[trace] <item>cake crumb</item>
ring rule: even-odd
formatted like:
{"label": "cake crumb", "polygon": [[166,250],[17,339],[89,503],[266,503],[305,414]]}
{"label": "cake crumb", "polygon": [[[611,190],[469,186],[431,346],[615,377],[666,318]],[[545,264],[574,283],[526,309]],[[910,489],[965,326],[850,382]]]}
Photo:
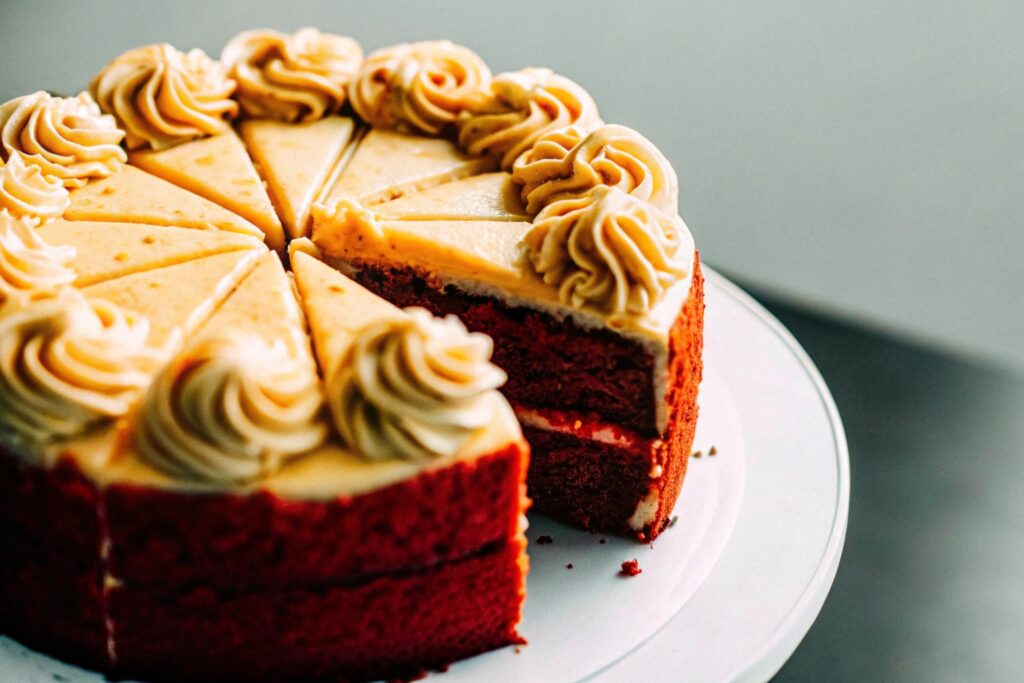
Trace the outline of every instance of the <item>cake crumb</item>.
{"label": "cake crumb", "polygon": [[514,649],[514,654],[518,655],[519,654],[522,652],[522,646],[515,646]]}
{"label": "cake crumb", "polygon": [[575,567],[573,565],[572,563],[568,563],[567,565],[566,563],[566,569],[571,570]]}
{"label": "cake crumb", "polygon": [[677,515],[673,515],[670,520],[668,526],[668,528],[672,528],[678,522],[679,516]]}
{"label": "cake crumb", "polygon": [[607,542],[608,541],[604,538],[600,538],[599,540],[599,544],[606,544]]}
{"label": "cake crumb", "polygon": [[717,450],[715,446],[712,445],[709,450],[708,453],[709,456],[714,456],[717,454]]}
{"label": "cake crumb", "polygon": [[702,456],[702,451],[698,450],[691,454],[691,457],[696,458],[701,458]]}
{"label": "cake crumb", "polygon": [[583,424],[581,420],[577,419],[574,423],[574,428],[578,430],[579,429],[581,429]]}
{"label": "cake crumb", "polygon": [[539,545],[545,545],[553,543],[553,537],[546,535],[542,535],[537,538],[536,543]]}
{"label": "cake crumb", "polygon": [[627,560],[621,563],[619,575],[630,577],[635,576],[643,572],[640,567],[637,559]]}

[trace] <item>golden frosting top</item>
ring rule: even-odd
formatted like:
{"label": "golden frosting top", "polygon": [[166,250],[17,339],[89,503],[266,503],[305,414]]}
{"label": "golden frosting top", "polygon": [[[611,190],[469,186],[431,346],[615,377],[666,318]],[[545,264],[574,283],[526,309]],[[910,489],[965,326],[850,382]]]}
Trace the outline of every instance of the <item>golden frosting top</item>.
{"label": "golden frosting top", "polygon": [[122,129],[126,130],[125,143],[130,150],[148,147],[159,150],[194,139],[227,131],[230,127],[228,120],[237,115],[238,105],[231,97],[236,83],[227,77],[220,63],[209,58],[202,50],[196,49],[184,54],[167,43],[137,48],[120,55],[95,76],[90,85],[90,91],[103,111],[113,115]]}
{"label": "golden frosting top", "polygon": [[313,28],[303,28],[290,35],[271,30],[255,30],[243,32],[231,40],[222,53],[221,60],[230,77],[237,82],[235,97],[246,114],[254,117],[273,118],[289,122],[317,120],[340,109],[345,101],[347,88],[362,61],[362,51],[358,43],[350,38],[319,31]]}
{"label": "golden frosting top", "polygon": [[634,130],[620,125],[606,124],[589,133],[575,126],[551,132],[538,139],[528,151],[516,160],[513,171],[513,180],[522,186],[522,198],[531,214],[536,213],[552,202],[562,198],[584,194],[599,185],[614,186],[669,213],[677,212],[678,186],[676,175],[670,163],[652,143]]}
{"label": "golden frosting top", "polygon": [[489,362],[494,343],[486,335],[468,332],[456,317],[435,318],[424,309],[410,308],[404,317],[387,319],[370,324],[358,334],[338,370],[328,383],[328,397],[334,421],[344,443],[359,455],[371,460],[399,458],[417,461],[456,454],[469,438],[487,428],[495,413],[495,402],[504,401],[495,390],[505,382],[505,373]]}
{"label": "golden frosting top", "polygon": [[97,423],[125,415],[145,388],[160,358],[146,343],[149,330],[148,320],[130,314],[105,301],[87,299],[77,290],[67,287],[56,297],[24,304],[9,302],[0,309],[0,425],[24,437],[38,441],[78,435]]}
{"label": "golden frosting top", "polygon": [[76,248],[69,246],[52,246],[42,239],[30,219],[13,217],[5,211],[0,210],[0,304],[12,299],[23,300],[40,298],[51,295],[74,282],[76,275],[69,266],[76,256]]}
{"label": "golden frosting top", "polygon": [[26,161],[39,166],[45,174],[60,179],[68,189],[84,186],[88,179],[106,177],[118,170],[127,159],[126,153],[119,145],[125,133],[117,128],[113,117],[104,115],[88,93],[84,92],[75,97],[53,97],[42,90],[33,94],[13,99],[0,106],[0,159],[6,161],[15,152],[23,154]]}
{"label": "golden frosting top", "polygon": [[350,88],[350,99],[358,115],[375,127],[388,128],[403,127],[415,132],[436,135],[455,122],[460,112],[474,99],[480,97],[491,79],[491,73],[480,57],[467,48],[447,41],[429,41],[394,46],[375,51],[365,60]]}
{"label": "golden frosting top", "polygon": [[572,125],[588,131],[600,124],[597,106],[587,92],[576,83],[547,69],[528,68],[519,71],[500,74],[493,79],[489,95],[474,102],[458,121],[460,146],[471,154],[487,154],[498,158],[502,170],[511,170],[516,159],[531,147],[538,138],[554,130]]}
{"label": "golden frosting top", "polygon": [[69,192],[58,178],[45,175],[40,166],[28,163],[20,152],[14,151],[0,168],[0,210],[4,210],[16,217],[25,217],[35,220],[48,220],[61,217],[70,204]]}
{"label": "golden frosting top", "polygon": [[589,303],[616,315],[646,315],[672,285],[688,276],[694,248],[692,237],[678,216],[662,212],[649,203],[630,195],[618,188],[600,185],[589,194],[550,203],[534,220],[534,226],[523,240],[528,263],[547,284],[557,286],[561,302],[579,308]]}
{"label": "golden frosting top", "polygon": [[323,400],[316,371],[289,354],[283,345],[268,345],[261,337],[246,335],[210,339],[178,357],[158,375],[147,394],[135,433],[135,441],[140,457],[158,470],[183,479],[236,484],[256,480],[277,471],[285,459],[320,446],[326,435],[326,424],[320,419]]}

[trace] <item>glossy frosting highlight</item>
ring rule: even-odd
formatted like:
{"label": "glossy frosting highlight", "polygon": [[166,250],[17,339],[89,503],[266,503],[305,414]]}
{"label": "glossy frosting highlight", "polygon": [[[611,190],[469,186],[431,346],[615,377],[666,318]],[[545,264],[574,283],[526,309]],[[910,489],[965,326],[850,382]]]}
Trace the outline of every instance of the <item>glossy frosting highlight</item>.
{"label": "glossy frosting highlight", "polygon": [[231,98],[236,83],[227,77],[220,63],[209,58],[202,50],[196,49],[184,54],[167,43],[137,48],[120,55],[104,68],[90,83],[90,92],[104,112],[113,115],[126,134],[125,143],[129,150],[149,147],[157,151],[187,141],[230,130],[229,120],[238,113],[238,104]]}
{"label": "glossy frosting highlight", "polygon": [[653,144],[633,129],[620,125],[606,124],[589,133],[576,126],[554,131],[539,138],[528,151],[515,161],[512,179],[522,186],[522,198],[531,214],[535,214],[552,202],[563,198],[582,195],[600,185],[616,187],[635,197],[649,202],[664,212],[675,213],[678,209],[678,181],[672,165]]}
{"label": "glossy frosting highlight", "polygon": [[506,381],[505,373],[489,362],[494,343],[485,335],[469,332],[456,317],[435,318],[423,309],[413,308],[404,318],[382,320],[369,325],[358,334],[338,370],[328,385],[329,400],[335,424],[344,443],[360,455],[371,460],[405,459],[421,461],[456,454],[474,434],[486,429],[494,414],[493,402],[504,400],[494,391]]}
{"label": "glossy frosting highlight", "polygon": [[47,243],[38,233],[33,222],[25,218],[16,218],[0,209],[0,305],[9,300],[27,300],[41,298],[55,294],[61,289],[72,284],[76,278],[76,273],[69,267],[76,256],[76,248],[68,246],[54,246]]}
{"label": "glossy frosting highlight", "polygon": [[155,468],[177,478],[227,484],[237,484],[258,480],[278,470],[287,458],[316,448],[326,437],[326,424],[320,418],[323,399],[315,372],[288,354],[282,345],[269,345],[259,337],[249,335],[210,339],[178,357],[160,373],[147,394],[135,433],[135,444],[141,458]]}
{"label": "glossy frosting highlight", "polygon": [[313,28],[303,28],[292,34],[269,30],[246,31],[233,38],[224,49],[221,60],[230,77],[237,82],[235,98],[248,116],[263,118],[272,118],[288,122],[309,122],[337,112],[345,102],[347,89],[362,61],[362,50],[357,42],[344,36],[321,32]]}
{"label": "glossy frosting highlight", "polygon": [[126,415],[149,382],[161,356],[147,345],[148,322],[101,300],[87,300],[79,291],[68,288],[62,291],[59,297],[23,304],[8,302],[0,311],[0,424],[25,438],[42,441],[79,435],[95,424]]}
{"label": "glossy frosting highlight", "polygon": [[645,316],[672,286],[688,276],[694,248],[692,238],[679,217],[661,212],[652,205],[628,194],[616,187],[598,186],[589,195],[557,201],[545,208],[536,218],[532,229],[523,240],[526,258],[533,269],[547,284],[557,287],[560,299],[564,304],[579,308],[590,303],[617,315]]}
{"label": "glossy frosting highlight", "polygon": [[587,131],[601,124],[597,107],[590,95],[578,84],[547,69],[529,68],[518,71],[500,74],[493,79],[488,96],[475,101],[458,120],[458,140],[461,147],[470,154],[486,154],[497,158],[502,170],[511,170],[516,159],[530,148],[538,138],[554,130],[574,124]]}
{"label": "glossy frosting highlight", "polygon": [[7,161],[13,153],[21,153],[26,161],[39,166],[45,174],[59,179],[69,189],[80,187],[90,179],[106,177],[118,170],[127,160],[126,154],[120,145],[125,133],[117,128],[112,116],[104,115],[88,93],[84,92],[75,97],[54,97],[41,90],[33,94],[13,99],[0,106],[0,159]]}
{"label": "glossy frosting highlight", "polygon": [[24,217],[39,221],[43,221],[61,217],[70,204],[69,192],[58,178],[45,175],[40,166],[26,162],[25,157],[19,152],[13,152],[0,168],[0,209],[16,217]]}
{"label": "glossy frosting highlight", "polygon": [[447,41],[428,41],[409,44],[402,44],[378,50],[367,57],[351,87],[350,97],[354,108],[361,118],[375,127],[386,128],[400,127],[428,135],[437,135],[453,124],[462,110],[481,96],[491,80],[491,73],[480,57],[467,48]]}

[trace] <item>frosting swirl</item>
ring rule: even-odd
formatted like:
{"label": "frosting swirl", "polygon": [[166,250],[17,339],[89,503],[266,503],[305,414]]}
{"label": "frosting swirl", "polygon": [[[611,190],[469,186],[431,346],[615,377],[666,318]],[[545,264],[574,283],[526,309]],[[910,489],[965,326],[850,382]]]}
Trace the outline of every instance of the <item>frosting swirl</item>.
{"label": "frosting swirl", "polygon": [[0,210],[5,210],[13,216],[42,220],[59,218],[70,204],[69,192],[58,178],[46,176],[38,165],[26,163],[24,156],[18,152],[13,152],[4,164],[0,166]]}
{"label": "frosting swirl", "polygon": [[148,320],[130,314],[105,301],[87,299],[77,290],[66,288],[59,296],[23,305],[10,301],[0,311],[0,424],[25,437],[39,441],[73,436],[100,422],[125,415],[148,383],[160,356],[146,344],[149,328]]}
{"label": "frosting swirl", "polygon": [[489,154],[499,159],[502,170],[511,170],[516,159],[533,145],[536,140],[550,131],[572,125],[588,130],[600,124],[597,106],[587,92],[576,83],[547,69],[529,68],[519,71],[500,74],[493,79],[489,96],[475,101],[460,118],[457,124],[459,129],[458,141],[461,147],[471,154]]}
{"label": "frosting swirl", "polygon": [[358,454],[370,460],[397,458],[422,461],[455,454],[471,436],[490,423],[495,389],[505,382],[505,373],[489,362],[493,346],[491,339],[483,334],[469,332],[456,317],[434,318],[425,309],[409,308],[408,316],[371,323],[359,333],[328,386],[329,401],[335,425],[344,442]]}
{"label": "frosting swirl", "polygon": [[33,299],[51,295],[74,282],[76,275],[68,266],[76,256],[76,248],[68,246],[51,246],[40,237],[30,219],[13,217],[5,211],[0,210],[0,304],[10,299]]}
{"label": "frosting swirl", "polygon": [[668,161],[652,143],[637,132],[625,126],[607,124],[600,127],[589,134],[575,126],[551,132],[539,138],[529,150],[515,161],[512,180],[522,185],[522,197],[531,215],[557,199],[584,194],[599,185],[614,186],[667,212],[675,213],[678,200],[678,183],[674,170]]}
{"label": "frosting swirl", "polygon": [[315,369],[291,356],[282,344],[270,345],[259,337],[250,335],[227,338],[212,338],[178,357],[154,379],[143,405],[135,437],[139,454],[145,461],[164,472],[183,479],[240,484],[256,480],[277,471],[285,459],[317,447],[326,436],[326,426],[320,419],[323,399]]}
{"label": "frosting swirl", "polygon": [[197,48],[185,54],[165,43],[150,45],[129,51],[112,60],[90,83],[90,92],[104,112],[112,114],[122,129],[126,130],[125,143],[129,150],[147,147],[158,150],[201,137],[225,132],[230,127],[227,120],[237,115],[238,104],[230,98],[236,84],[225,75],[221,65]]}
{"label": "frosting swirl", "polygon": [[647,202],[636,198],[616,187],[598,186],[588,195],[557,201],[547,206],[534,220],[534,226],[524,238],[525,254],[534,271],[548,284],[558,287],[560,300],[578,309],[589,303],[614,314],[642,315],[649,311],[672,285],[687,275],[694,247],[692,237],[680,218],[660,211]]}
{"label": "frosting swirl", "polygon": [[243,32],[231,40],[222,53],[221,60],[228,72],[228,76],[238,82],[234,97],[248,116],[280,119],[288,122],[317,120],[329,113],[336,113],[345,102],[346,89],[356,72],[362,59],[362,51],[358,43],[350,38],[319,31],[313,28],[303,28],[290,35],[270,30],[256,30]]}
{"label": "frosting swirl", "polygon": [[71,189],[83,186],[89,178],[103,178],[118,170],[127,158],[120,144],[125,133],[116,127],[113,117],[101,114],[100,109],[87,92],[71,98],[53,97],[42,91],[5,102],[0,108],[0,158],[7,160],[13,154],[19,152],[25,156],[25,160],[40,167],[45,175],[60,179],[64,186]]}
{"label": "frosting swirl", "polygon": [[427,41],[410,44],[402,44],[375,51],[365,61],[350,86],[350,97],[353,107],[360,117],[375,127],[392,128],[401,126],[425,134],[436,135],[455,122],[459,114],[472,100],[482,97],[482,91],[491,82],[491,73],[480,57],[467,48],[447,41]]}

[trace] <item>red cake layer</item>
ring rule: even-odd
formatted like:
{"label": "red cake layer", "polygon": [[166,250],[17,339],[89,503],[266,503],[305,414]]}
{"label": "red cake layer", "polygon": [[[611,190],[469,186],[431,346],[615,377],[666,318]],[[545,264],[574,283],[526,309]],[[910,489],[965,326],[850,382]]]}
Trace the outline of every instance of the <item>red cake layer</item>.
{"label": "red cake layer", "polygon": [[[524,434],[531,446],[531,462],[528,481],[530,495],[538,511],[593,531],[637,533],[642,540],[651,541],[667,526],[684,478],[697,422],[697,394],[702,375],[703,279],[698,265],[690,296],[671,333],[669,352],[668,428],[663,438],[651,438],[624,428],[602,422],[592,415],[519,406],[516,413],[530,412],[541,415],[554,429],[531,428],[528,418],[524,423]],[[656,516],[639,531],[631,528],[628,521],[652,487],[657,489],[659,503]],[[604,441],[594,439],[597,432],[604,432]]]}
{"label": "red cake layer", "polygon": [[118,657],[118,674],[156,680],[365,680],[406,675],[424,668],[440,668],[456,660],[510,644],[523,642],[516,631],[524,589],[526,561],[521,537],[480,554],[427,569],[381,577],[351,585],[330,584],[313,589],[225,593],[203,586],[170,592],[126,586],[112,592],[111,602]]}
{"label": "red cake layer", "polygon": [[352,579],[411,567],[430,566],[477,552],[481,547],[506,542],[518,533],[519,517],[526,510],[525,481],[528,454],[524,445],[515,444],[471,462],[462,462],[359,496],[326,501],[287,501],[267,493],[251,495],[185,495],[129,486],[111,486],[106,499],[111,541],[111,574],[134,585],[197,581],[213,586],[237,589],[263,586],[282,587]]}
{"label": "red cake layer", "polygon": [[101,521],[98,514],[100,494],[69,460],[61,459],[56,467],[47,469],[25,464],[14,455],[0,448],[0,523],[4,529],[0,537],[0,632],[36,649],[40,649],[63,659],[95,668],[103,667],[107,659],[107,638],[104,617],[103,574],[100,556],[102,541]]}
{"label": "red cake layer", "polygon": [[436,315],[455,314],[472,331],[484,332],[495,340],[493,362],[507,371],[509,378],[501,391],[512,401],[528,405],[595,413],[603,419],[652,436],[657,434],[654,398],[654,358],[641,345],[608,330],[583,330],[569,320],[560,321],[545,313],[522,307],[514,307],[492,298],[470,295],[452,286],[431,281],[430,276],[408,268],[356,263],[356,280],[373,292],[399,306],[422,306]]}

